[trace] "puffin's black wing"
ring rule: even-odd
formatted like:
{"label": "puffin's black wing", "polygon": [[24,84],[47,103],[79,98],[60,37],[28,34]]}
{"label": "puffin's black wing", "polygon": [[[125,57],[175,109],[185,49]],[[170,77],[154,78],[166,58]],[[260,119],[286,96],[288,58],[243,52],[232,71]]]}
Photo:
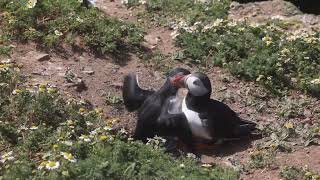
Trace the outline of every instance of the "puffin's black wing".
{"label": "puffin's black wing", "polygon": [[154,91],[150,90],[145,90],[139,87],[136,75],[135,73],[129,73],[124,79],[122,92],[124,103],[125,106],[128,111],[132,111],[136,110],[141,107],[141,106],[148,96],[154,93]]}
{"label": "puffin's black wing", "polygon": [[212,123],[212,127],[214,127],[213,131],[216,136],[226,138],[238,138],[242,136],[247,136],[251,134],[256,128],[256,123],[241,119],[229,106],[219,101],[218,101],[211,99],[208,106],[209,115],[211,120],[209,123]]}
{"label": "puffin's black wing", "polygon": [[185,115],[182,111],[178,112],[170,113],[170,108],[175,105],[171,104],[174,103],[180,103],[180,102],[176,100],[177,96],[172,96],[167,98],[161,109],[161,112],[159,117],[157,120],[157,128],[158,132],[157,134],[161,136],[167,136],[178,137],[178,139],[182,141],[188,148],[192,149],[193,139],[192,133]]}

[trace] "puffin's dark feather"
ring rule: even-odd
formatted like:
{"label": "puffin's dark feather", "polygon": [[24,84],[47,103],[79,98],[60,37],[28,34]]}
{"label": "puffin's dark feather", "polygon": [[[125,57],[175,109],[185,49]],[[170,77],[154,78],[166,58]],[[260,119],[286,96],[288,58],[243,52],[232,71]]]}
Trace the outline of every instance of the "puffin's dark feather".
{"label": "puffin's dark feather", "polygon": [[124,79],[122,91],[122,94],[125,106],[128,111],[134,111],[138,109],[143,103],[148,96],[154,93],[154,91],[152,90],[146,90],[139,87],[137,79],[136,74],[132,73],[129,73]]}

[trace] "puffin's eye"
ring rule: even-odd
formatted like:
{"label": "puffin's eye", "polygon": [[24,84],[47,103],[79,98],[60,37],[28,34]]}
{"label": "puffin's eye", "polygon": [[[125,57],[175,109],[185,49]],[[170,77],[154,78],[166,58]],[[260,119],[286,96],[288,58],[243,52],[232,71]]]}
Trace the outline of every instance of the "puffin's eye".
{"label": "puffin's eye", "polygon": [[201,86],[201,81],[200,80],[197,80],[193,81],[193,83],[194,85]]}

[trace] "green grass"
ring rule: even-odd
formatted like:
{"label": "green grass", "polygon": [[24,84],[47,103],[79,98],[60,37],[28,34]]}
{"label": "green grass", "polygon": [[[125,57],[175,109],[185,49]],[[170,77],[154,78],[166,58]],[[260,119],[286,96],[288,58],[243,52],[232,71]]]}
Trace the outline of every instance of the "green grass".
{"label": "green grass", "polygon": [[[285,31],[287,24],[280,21],[270,22],[266,25],[256,26],[252,26],[245,23],[236,23],[225,20],[229,9],[230,3],[228,0],[203,2],[179,0],[175,1],[161,0],[146,0],[144,6],[144,11],[140,13],[142,20],[164,26],[169,26],[174,29],[173,35],[176,44],[181,50],[180,55],[189,62],[205,67],[216,66],[220,66],[229,69],[231,73],[246,80],[253,81],[263,85],[274,93],[279,94],[283,94],[289,89],[296,89],[304,91],[320,97],[320,73],[316,70],[320,68],[320,33],[304,34],[306,33],[294,34],[286,33]],[[129,1],[128,6],[136,6],[140,3],[135,0]]]}
{"label": "green grass", "polygon": [[100,54],[111,53],[116,54],[125,51],[132,51],[139,46],[143,36],[143,31],[135,25],[126,23],[112,18],[105,15],[96,8],[88,8],[82,7],[78,0],[71,0],[67,1],[61,0],[42,0],[35,3],[34,5],[28,6],[28,0],[14,1],[4,0],[0,2],[0,10],[2,13],[0,26],[4,29],[0,32],[10,39],[21,42],[36,41],[40,46],[52,49],[62,49],[63,44],[68,44],[74,48],[87,49]]}
{"label": "green grass", "polygon": [[230,70],[230,72],[237,76],[251,81],[255,81],[264,85],[269,89],[275,92],[285,89],[297,89],[304,90],[317,95],[320,95],[320,73],[316,69],[320,69],[320,33],[310,34],[312,35],[303,34],[299,35],[287,34],[272,24],[263,26],[255,27],[244,24],[237,24],[223,20],[218,19],[210,24],[199,24],[193,28],[191,32],[182,27],[176,40],[176,45],[183,49],[184,54],[191,62],[206,66],[214,65],[221,66]]}
{"label": "green grass", "polygon": [[[3,63],[0,66],[0,148],[1,154],[0,179],[120,179],[222,179],[229,180],[238,179],[239,174],[232,170],[215,166],[208,168],[201,167],[194,159],[183,157],[175,158],[164,152],[159,139],[154,139],[155,142],[148,145],[128,139],[127,132],[123,130],[115,131],[112,127],[117,119],[105,119],[100,109],[86,109],[86,104],[76,99],[67,99],[60,95],[57,89],[50,86],[50,84],[32,85],[24,85],[24,81],[17,72],[18,68],[15,64]],[[49,165],[53,165],[51,171]]]}
{"label": "green grass", "polygon": [[[226,0],[217,1],[213,0],[208,0],[206,3],[198,2],[194,0],[177,0],[173,1],[167,0],[146,0],[145,5],[144,3],[145,11],[139,15],[144,18],[148,19],[149,22],[154,22],[158,24],[165,25],[169,25],[173,22],[179,21],[179,19],[184,19],[188,23],[192,24],[199,21],[209,21],[216,18],[221,18],[226,16],[229,9],[230,3],[232,1]],[[128,6],[133,6],[138,4],[136,0],[129,0]]]}

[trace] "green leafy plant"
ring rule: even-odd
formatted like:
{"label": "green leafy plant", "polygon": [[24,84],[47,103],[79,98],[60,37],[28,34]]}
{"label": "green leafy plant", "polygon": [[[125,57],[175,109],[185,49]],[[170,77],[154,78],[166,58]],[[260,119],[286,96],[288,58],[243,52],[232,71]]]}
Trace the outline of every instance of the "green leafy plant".
{"label": "green leafy plant", "polygon": [[192,24],[198,21],[209,21],[216,18],[221,18],[226,16],[230,5],[231,1],[227,0],[222,0],[218,1],[214,0],[203,1],[187,0],[178,0],[174,1],[166,0],[146,0],[144,4],[145,10],[141,15],[144,18],[152,22],[155,22],[164,25],[169,25],[176,20],[181,18],[186,20],[187,22]]}
{"label": "green leafy plant", "polygon": [[12,46],[0,45],[0,55],[2,55],[9,56],[11,52],[12,48]]}
{"label": "green leafy plant", "polygon": [[287,166],[283,168],[280,173],[280,176],[286,180],[298,180],[302,179],[303,175],[304,174],[302,169],[300,168],[299,168],[292,166]]}
{"label": "green leafy plant", "polygon": [[207,66],[211,64],[228,68],[233,74],[248,80],[255,81],[262,84],[275,93],[287,88],[294,88],[308,91],[315,94],[319,94],[319,73],[314,68],[319,68],[320,64],[317,60],[320,56],[319,33],[298,35],[294,34],[287,34],[277,27],[272,24],[261,26],[251,26],[244,24],[239,24],[221,19],[217,19],[210,23],[202,23],[188,27],[181,28],[176,40],[176,44],[183,49],[186,56],[194,63],[201,64]]}
{"label": "green leafy plant", "polygon": [[106,96],[106,103],[107,105],[118,106],[123,104],[123,100],[122,98],[117,96],[111,95],[110,91]]}
{"label": "green leafy plant", "polygon": [[249,167],[254,168],[259,168],[272,167],[270,166],[274,165],[275,159],[275,154],[276,152],[272,150],[257,150],[259,151],[255,151],[250,154]]}
{"label": "green leafy plant", "polygon": [[281,169],[280,173],[280,177],[285,179],[286,180],[303,180],[316,179],[314,180],[320,179],[320,178],[319,174],[315,173],[311,171],[306,168],[302,168],[294,166],[285,166],[285,167]]}
{"label": "green leafy plant", "polygon": [[5,12],[3,16],[4,22],[0,23],[3,27],[3,34],[12,40],[16,40],[24,42],[29,41],[34,41],[45,47],[58,49],[60,47],[65,43],[67,43],[74,47],[81,48],[88,48],[93,51],[100,54],[110,53],[114,53],[133,48],[138,47],[143,37],[142,30],[134,25],[118,21],[105,15],[96,8],[84,8],[78,0],[62,1],[64,0],[55,0],[27,1],[29,0],[15,1],[5,0],[0,3],[0,10]]}

